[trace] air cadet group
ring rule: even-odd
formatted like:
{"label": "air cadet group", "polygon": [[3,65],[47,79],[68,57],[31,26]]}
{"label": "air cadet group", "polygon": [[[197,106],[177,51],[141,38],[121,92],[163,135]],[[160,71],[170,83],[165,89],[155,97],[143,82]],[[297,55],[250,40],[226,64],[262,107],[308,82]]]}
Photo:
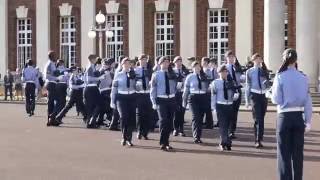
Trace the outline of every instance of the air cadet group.
{"label": "air cadet group", "polygon": [[[192,117],[192,135],[194,144],[202,144],[202,129],[218,127],[220,135],[220,142],[218,147],[219,151],[231,151],[232,145],[232,140],[236,138],[237,119],[242,97],[242,89],[244,89],[244,97],[247,107],[251,106],[254,123],[254,148],[263,148],[264,122],[268,102],[267,98],[271,98],[272,102],[278,105],[277,137],[278,153],[278,171],[282,180],[293,176],[297,179],[302,176],[304,133],[311,130],[312,101],[310,97],[307,77],[297,69],[297,52],[293,49],[287,49],[283,54],[282,65],[273,79],[260,54],[253,54],[249,66],[241,66],[233,52],[228,50],[225,54],[226,63],[218,67],[216,60],[204,57],[199,61],[191,58],[191,69],[187,69],[179,55],[172,60],[167,56],[158,57],[153,61],[146,55],[142,55],[134,60],[124,57],[117,59],[102,59],[93,55],[88,56],[89,65],[84,71],[79,67],[66,68],[62,59],[56,59],[55,52],[51,51],[48,54],[48,61],[44,69],[45,85],[47,92],[48,107],[47,116],[47,126],[58,126],[63,124],[63,119],[71,108],[75,105],[77,112],[82,114],[84,122],[88,128],[98,128],[105,125],[111,130],[120,130],[122,134],[121,146],[133,146],[133,132],[137,130],[137,139],[149,140],[148,133],[159,127],[160,138],[159,142],[161,151],[169,151],[173,149],[169,141],[170,133],[174,136],[184,136],[185,111],[190,110]],[[32,60],[28,60],[24,70],[22,79],[25,84],[26,96],[26,111],[30,116],[34,115],[35,105],[35,83],[37,79],[37,73]],[[69,100],[66,102],[67,96],[69,91]],[[212,121],[217,118],[217,122]]]}

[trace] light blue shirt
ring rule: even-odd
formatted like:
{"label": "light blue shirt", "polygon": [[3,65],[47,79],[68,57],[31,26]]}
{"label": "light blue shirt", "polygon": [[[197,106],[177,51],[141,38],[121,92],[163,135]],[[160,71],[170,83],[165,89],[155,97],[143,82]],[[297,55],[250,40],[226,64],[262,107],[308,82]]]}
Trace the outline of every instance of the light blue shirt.
{"label": "light blue shirt", "polygon": [[55,70],[56,72],[56,67],[55,62],[54,62],[50,60],[49,59],[45,66],[44,71],[44,76],[47,81],[56,81],[57,79],[57,78],[54,74]]}
{"label": "light blue shirt", "polygon": [[69,80],[69,76],[70,77],[67,71],[68,69],[63,66],[58,66],[57,69],[57,71],[58,69],[60,73],[60,77],[63,79],[59,79],[58,83],[65,83],[67,84]]}
{"label": "light blue shirt", "polygon": [[[178,77],[178,82],[179,80],[182,84],[182,85],[181,89],[177,89],[177,92],[181,92],[183,91],[183,87],[187,76],[188,74],[181,69],[183,68],[175,68],[177,67],[173,68],[174,73],[175,72],[177,79]],[[182,78],[181,79],[179,78],[180,74]]]}
{"label": "light blue shirt", "polygon": [[226,66],[230,76],[233,78],[234,78],[232,74],[232,69],[234,69],[235,73],[236,78],[235,76],[236,82],[235,80],[236,84],[236,85],[240,85],[240,81],[241,73],[240,72],[236,72],[235,69],[235,65],[231,64],[226,64]]}
{"label": "light blue shirt", "polygon": [[[160,70],[153,73],[151,80],[151,82],[150,97],[153,105],[157,105],[156,102],[157,97],[160,96],[167,96],[166,92],[165,73],[168,71]],[[174,79],[169,79],[169,83],[170,95],[174,95],[176,92],[176,80]]]}
{"label": "light blue shirt", "polygon": [[286,71],[276,74],[272,88],[272,96],[271,98],[273,103],[278,105],[278,109],[282,110],[286,108],[303,107],[304,109],[305,123],[311,123],[312,111],[312,102],[311,97],[309,91],[308,78],[303,74],[294,68],[289,67]]}
{"label": "light blue shirt", "polygon": [[83,81],[83,79],[82,75],[78,74],[79,75],[71,74],[70,78],[69,79],[69,85],[71,89],[76,90],[80,89],[84,87],[84,84],[79,85],[78,83],[77,85],[77,80],[79,80]]}
{"label": "light blue shirt", "polygon": [[[153,72],[149,72],[146,67],[139,67],[141,66],[137,67],[136,66],[135,71],[137,81],[140,81],[142,85],[142,76],[143,74],[142,75],[143,69],[144,69],[146,85],[146,90],[150,90],[150,74]],[[143,87],[141,90],[143,91]]]}
{"label": "light blue shirt", "polygon": [[111,96],[111,101],[114,105],[116,102],[116,95],[119,94],[119,91],[124,92],[135,92],[136,90],[136,80],[134,79],[130,79],[130,85],[128,89],[127,85],[127,81],[128,75],[126,74],[130,72],[126,72],[123,70],[121,71],[120,71],[116,74],[112,83]]}
{"label": "light blue shirt", "polygon": [[94,74],[97,70],[94,64],[91,64],[87,69],[85,73],[85,81],[87,85],[90,84],[98,84],[99,80],[99,77],[95,77]]}
{"label": "light blue shirt", "polygon": [[110,70],[106,70],[102,69],[100,71],[102,77],[103,75],[103,79],[100,79],[100,82],[99,87],[100,91],[110,90],[108,89],[110,88],[111,90],[112,82],[111,72]]}
{"label": "light blue shirt", "polygon": [[[267,80],[267,77],[263,76],[263,72],[262,68],[257,67],[253,67],[248,70],[247,69],[246,76],[246,83],[245,94],[246,102],[249,103],[250,99],[249,99],[251,91],[257,91],[262,94],[264,94],[267,89],[266,85],[263,82]],[[260,77],[261,89],[259,85],[258,73],[260,68]]]}
{"label": "light blue shirt", "polygon": [[37,82],[38,74],[38,72],[35,68],[31,66],[27,66],[27,67],[23,69],[22,74],[22,78],[21,78],[24,83],[28,81],[31,81],[35,83]]}
{"label": "light blue shirt", "polygon": [[[215,80],[211,83],[211,109],[215,110],[216,109],[216,105],[218,102],[218,104],[222,102],[223,103],[231,105],[233,104],[233,100],[234,92],[232,89],[227,89],[228,98],[226,99],[225,100],[224,93],[224,80],[220,78]],[[227,84],[227,81],[226,82]]]}

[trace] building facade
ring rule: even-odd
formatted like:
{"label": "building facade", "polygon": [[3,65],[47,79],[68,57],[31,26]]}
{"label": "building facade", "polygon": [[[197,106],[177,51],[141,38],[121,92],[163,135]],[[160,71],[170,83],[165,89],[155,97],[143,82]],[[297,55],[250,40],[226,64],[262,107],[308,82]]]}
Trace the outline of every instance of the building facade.
{"label": "building facade", "polygon": [[88,37],[89,29],[96,24],[95,15],[101,11],[106,17],[106,21],[114,35],[110,38],[102,37],[102,57],[112,57],[116,58],[122,54],[132,58],[144,53],[154,57],[166,55],[172,58],[177,55],[181,55],[185,60],[189,57],[195,57],[199,58],[205,56],[216,58],[220,64],[224,62],[223,55],[228,50],[234,50],[241,63],[245,63],[250,56],[256,52],[262,54],[268,67],[274,71],[279,67],[283,50],[288,47],[297,48],[299,56],[299,68],[309,75],[312,86],[318,85],[319,67],[319,60],[320,24],[317,10],[320,5],[320,1],[316,0],[182,0],[0,0],[0,61],[0,73],[3,74],[7,69],[14,70],[18,67],[22,68],[28,58],[35,60],[41,69],[46,62],[48,50],[54,50],[61,59],[65,60],[67,67],[73,64],[86,67],[88,54],[95,53],[99,54],[99,46],[98,35],[94,40]]}

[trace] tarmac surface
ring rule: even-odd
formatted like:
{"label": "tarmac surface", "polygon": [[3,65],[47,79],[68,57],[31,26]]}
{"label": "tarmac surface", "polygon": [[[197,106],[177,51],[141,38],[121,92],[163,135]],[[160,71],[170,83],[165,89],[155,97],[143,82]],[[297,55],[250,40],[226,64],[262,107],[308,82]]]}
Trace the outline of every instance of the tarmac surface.
{"label": "tarmac surface", "polygon": [[[272,112],[267,113],[265,125],[265,140],[263,149],[254,149],[252,121],[251,113],[240,111],[237,134],[238,138],[233,141],[233,148],[231,152],[219,152],[217,148],[219,140],[217,129],[209,130],[204,130],[203,140],[205,144],[201,145],[193,144],[190,129],[190,113],[186,115],[186,131],[187,137],[170,137],[171,144],[175,149],[171,152],[163,152],[159,150],[159,133],[150,133],[151,140],[137,140],[134,133],[133,147],[121,147],[120,142],[120,132],[110,131],[105,128],[94,130],[86,129],[80,117],[72,110],[64,120],[65,124],[60,127],[46,127],[46,106],[38,105],[34,116],[30,118],[26,115],[23,104],[16,104],[0,103],[0,180],[115,180],[119,179],[138,180],[156,180],[161,179],[178,180],[277,180],[276,159],[275,128],[276,114]],[[320,174],[320,115],[315,113],[313,117],[312,132],[305,135],[305,143],[304,180],[319,180]]]}

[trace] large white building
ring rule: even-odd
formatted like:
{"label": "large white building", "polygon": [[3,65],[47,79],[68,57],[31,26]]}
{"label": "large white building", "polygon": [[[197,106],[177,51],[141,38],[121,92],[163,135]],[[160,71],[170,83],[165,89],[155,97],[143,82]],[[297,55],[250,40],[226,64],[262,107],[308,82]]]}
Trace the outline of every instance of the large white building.
{"label": "large white building", "polygon": [[[315,87],[318,83],[319,70],[320,34],[320,23],[318,10],[320,6],[320,0],[0,0],[0,73],[4,74],[7,69],[13,70],[18,67],[22,67],[27,59],[33,58],[42,69],[47,60],[47,52],[51,49],[57,52],[60,58],[64,59],[67,65],[75,64],[83,66],[87,65],[87,56],[91,53],[100,54],[99,48],[103,57],[117,57],[121,55],[126,55],[132,58],[142,53],[148,54],[152,57],[163,55],[173,56],[180,55],[184,58],[208,56],[217,58],[219,63],[223,63],[224,52],[229,49],[234,50],[242,63],[246,63],[247,57],[257,52],[263,55],[268,67],[275,71],[281,63],[281,55],[284,49],[288,47],[296,48],[299,56],[299,68],[309,75],[311,85]],[[104,14],[114,34],[113,38],[107,38],[103,35],[101,48],[99,47],[98,34],[96,39],[89,39],[88,34],[89,30],[95,23],[95,15],[100,11]]]}

